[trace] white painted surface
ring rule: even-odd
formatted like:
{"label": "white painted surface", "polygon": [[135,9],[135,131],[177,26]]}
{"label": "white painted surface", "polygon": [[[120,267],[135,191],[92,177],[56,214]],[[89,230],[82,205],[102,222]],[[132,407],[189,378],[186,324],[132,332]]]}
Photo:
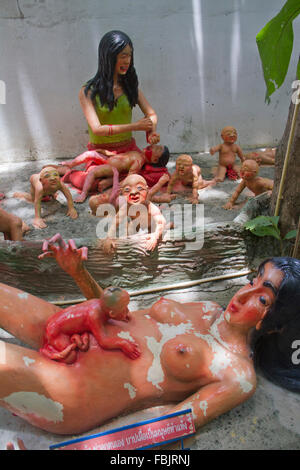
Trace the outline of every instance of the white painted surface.
{"label": "white painted surface", "polygon": [[14,410],[24,415],[29,414],[27,415],[35,414],[38,418],[42,418],[52,422],[63,422],[63,405],[44,396],[34,392],[27,392],[18,392],[12,393],[8,396],[1,399],[5,402]]}
{"label": "white painted surface", "polygon": [[[29,159],[66,158],[74,156],[83,150],[88,140],[85,121],[78,102],[79,87],[96,73],[98,43],[103,34],[112,29],[120,29],[128,33],[135,45],[135,63],[142,90],[158,114],[161,139],[174,153],[206,150],[220,141],[219,131],[226,124],[236,125],[239,133],[239,143],[244,148],[276,144],[283,132],[292,93],[291,84],[295,77],[297,55],[296,46],[285,85],[274,94],[269,107],[264,102],[265,88],[255,38],[256,34],[282,7],[284,0],[164,0],[140,1],[118,0],[14,0],[0,0],[0,41],[3,46],[0,52],[0,80],[5,83],[5,104],[0,104],[0,162]],[[300,18],[294,21],[295,45],[300,43]],[[137,142],[142,146],[146,143],[144,133],[138,133]],[[135,118],[141,117],[140,111],[134,110]]]}

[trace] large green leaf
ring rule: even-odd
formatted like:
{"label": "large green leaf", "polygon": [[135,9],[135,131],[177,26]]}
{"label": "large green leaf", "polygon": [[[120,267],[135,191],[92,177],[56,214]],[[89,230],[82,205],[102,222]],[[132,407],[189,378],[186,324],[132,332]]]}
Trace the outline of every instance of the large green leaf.
{"label": "large green leaf", "polygon": [[285,235],[284,240],[288,240],[294,238],[296,238],[297,234],[297,230],[292,230],[290,231]]}
{"label": "large green leaf", "polygon": [[279,216],[259,216],[255,218],[248,221],[244,224],[244,228],[251,231],[255,235],[261,237],[267,236],[271,236],[279,240],[281,239],[280,234],[278,227]]}
{"label": "large green leaf", "polygon": [[267,23],[263,29],[257,34],[256,39],[257,44],[262,64],[264,77],[267,89],[266,92],[266,101],[270,103],[270,97],[273,92],[283,84],[288,68],[292,51],[294,38],[292,22],[300,13],[300,0],[287,0],[280,12],[271,20]]}
{"label": "large green leaf", "polygon": [[280,234],[278,229],[276,229],[273,227],[272,226],[266,227],[260,226],[262,227],[257,227],[253,230],[252,231],[253,234],[260,237],[269,236],[271,236],[279,240],[281,239]]}
{"label": "large green leaf", "polygon": [[252,231],[254,229],[258,227],[274,226],[276,228],[278,224],[279,218],[279,216],[266,216],[260,215],[255,218],[248,221],[244,224],[245,228]]}

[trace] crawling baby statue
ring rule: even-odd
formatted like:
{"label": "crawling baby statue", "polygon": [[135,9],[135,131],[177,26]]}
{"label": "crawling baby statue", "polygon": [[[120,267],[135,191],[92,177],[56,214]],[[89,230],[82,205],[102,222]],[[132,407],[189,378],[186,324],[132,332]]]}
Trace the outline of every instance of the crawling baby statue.
{"label": "crawling baby statue", "polygon": [[59,311],[50,317],[46,325],[43,346],[39,351],[51,359],[68,364],[74,363],[77,358],[77,349],[85,353],[89,348],[89,332],[93,335],[99,345],[104,349],[121,349],[125,355],[134,360],[140,356],[140,351],[138,345],[134,342],[116,335],[111,337],[105,333],[105,325],[110,320],[124,321],[127,322],[130,320],[128,305],[130,299],[128,292],[118,287],[108,287],[103,292],[100,299],[93,299],[88,301],[81,305],[76,305]]}
{"label": "crawling baby statue", "polygon": [[40,173],[31,175],[30,179],[31,187],[31,193],[15,192],[13,197],[25,199],[28,202],[34,203],[35,213],[35,217],[33,222],[33,226],[38,229],[42,229],[48,227],[41,216],[41,203],[49,198],[56,196],[57,191],[61,191],[64,195],[67,201],[68,207],[67,216],[69,216],[75,220],[78,216],[76,209],[74,208],[72,196],[68,188],[61,180],[56,165],[48,165],[42,169]]}
{"label": "crawling baby statue", "polygon": [[222,207],[227,210],[231,210],[239,196],[245,188],[247,188],[254,193],[255,197],[267,191],[272,191],[273,187],[273,180],[266,178],[258,177],[259,167],[258,163],[254,160],[245,160],[242,165],[240,172],[240,175],[242,179],[237,188],[232,195],[230,200]]}
{"label": "crawling baby statue", "polygon": [[192,187],[192,195],[190,199],[193,204],[198,204],[199,201],[198,190],[204,189],[206,187],[215,184],[215,180],[204,180],[201,173],[201,169],[198,165],[194,164],[191,156],[186,154],[181,154],[176,161],[176,171],[172,174],[168,184],[167,191],[168,195],[172,193],[174,185],[179,182],[185,187]]}

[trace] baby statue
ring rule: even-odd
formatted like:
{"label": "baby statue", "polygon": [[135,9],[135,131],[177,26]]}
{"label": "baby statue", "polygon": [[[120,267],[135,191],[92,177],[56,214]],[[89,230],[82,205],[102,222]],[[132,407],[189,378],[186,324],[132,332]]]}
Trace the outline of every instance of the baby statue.
{"label": "baby statue", "polygon": [[67,216],[69,216],[75,220],[78,216],[76,209],[74,208],[72,196],[68,188],[61,180],[56,165],[49,165],[44,167],[39,174],[34,174],[30,176],[31,189],[31,193],[14,193],[13,197],[22,198],[29,202],[34,203],[35,213],[35,217],[33,222],[33,226],[38,229],[42,229],[48,226],[41,217],[41,203],[46,200],[52,197],[55,198],[57,191],[61,191],[64,195],[67,201],[68,207]]}
{"label": "baby statue", "polygon": [[240,158],[242,162],[246,159],[245,158],[241,149],[235,142],[237,141],[237,132],[235,128],[231,126],[227,126],[222,129],[221,134],[224,143],[218,145],[210,148],[210,154],[213,155],[217,152],[219,152],[219,163],[215,179],[216,179],[216,182],[221,182],[225,180],[226,175],[231,179],[235,180],[239,178],[239,171],[237,165],[235,164],[236,154]]}
{"label": "baby statue", "polygon": [[90,346],[89,332],[93,335],[99,345],[104,349],[120,349],[127,356],[131,359],[135,359],[139,357],[140,353],[138,346],[135,342],[116,335],[112,336],[107,334],[105,326],[109,319],[128,322],[130,318],[128,307],[130,299],[129,294],[124,290],[118,287],[108,287],[102,291],[101,299],[91,299],[84,305],[75,305],[59,311],[50,317],[46,325],[46,329],[44,337],[43,345],[40,352],[51,359],[68,364],[74,363],[77,358],[77,348],[81,351],[86,352]]}
{"label": "baby statue", "polygon": [[191,202],[196,205],[199,201],[198,194],[198,190],[202,189],[206,187],[215,183],[214,179],[209,181],[203,179],[201,173],[201,169],[198,165],[194,164],[191,155],[182,154],[177,158],[176,163],[176,168],[175,172],[171,176],[167,189],[167,193],[171,195],[174,185],[180,181],[183,186],[192,187],[192,193]]}
{"label": "baby statue", "polygon": [[[112,188],[107,191],[100,194],[94,195],[90,197],[89,202],[89,206],[93,215],[96,216],[98,207],[104,204],[111,204],[118,210],[120,206],[124,201],[126,204],[126,198],[120,194],[121,192],[119,180],[119,173],[116,168],[112,167],[113,175],[113,184]],[[147,200],[156,203],[169,203],[177,196],[172,194],[164,193],[166,192],[158,194],[162,189],[168,183],[170,178],[168,173],[164,173],[154,185],[148,191],[147,196]]]}
{"label": "baby statue", "polygon": [[228,202],[222,208],[231,210],[235,202],[238,198],[241,193],[246,187],[249,189],[257,196],[265,192],[273,189],[273,181],[267,178],[258,177],[259,167],[258,163],[254,160],[248,160],[250,159],[244,161],[241,168],[240,173],[242,180]]}
{"label": "baby statue", "polygon": [[[119,209],[108,231],[107,237],[104,242],[103,247],[104,251],[108,254],[115,251],[116,246],[114,240],[117,228],[123,221],[129,218],[128,231],[128,235],[133,234],[133,226],[135,229],[135,220],[139,216],[140,228],[145,228],[149,233],[146,245],[146,250],[154,251],[166,225],[166,221],[158,207],[153,204],[148,198],[149,190],[145,179],[139,175],[133,174],[128,176],[121,182],[121,196],[123,200],[119,205]],[[154,225],[155,229],[151,234],[151,229]]]}

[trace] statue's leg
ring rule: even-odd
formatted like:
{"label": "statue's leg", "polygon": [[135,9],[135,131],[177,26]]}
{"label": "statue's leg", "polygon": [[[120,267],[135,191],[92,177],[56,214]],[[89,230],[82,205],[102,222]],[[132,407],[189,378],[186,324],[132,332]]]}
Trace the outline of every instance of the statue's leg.
{"label": "statue's leg", "polygon": [[39,348],[42,344],[42,340],[45,328],[45,324],[49,316],[62,309],[50,303],[32,295],[15,288],[0,283],[0,328],[2,328],[23,342],[33,347]]}
{"label": "statue's leg", "polygon": [[51,360],[33,350],[0,341],[0,406],[5,408],[32,424],[48,431],[62,433],[69,430],[73,414],[75,419],[79,404],[76,400],[79,396],[77,392],[77,381],[71,368]]}
{"label": "statue's leg", "polygon": [[225,166],[221,165],[219,165],[217,169],[217,171],[215,177],[216,182],[223,182],[225,180],[227,168]]}

